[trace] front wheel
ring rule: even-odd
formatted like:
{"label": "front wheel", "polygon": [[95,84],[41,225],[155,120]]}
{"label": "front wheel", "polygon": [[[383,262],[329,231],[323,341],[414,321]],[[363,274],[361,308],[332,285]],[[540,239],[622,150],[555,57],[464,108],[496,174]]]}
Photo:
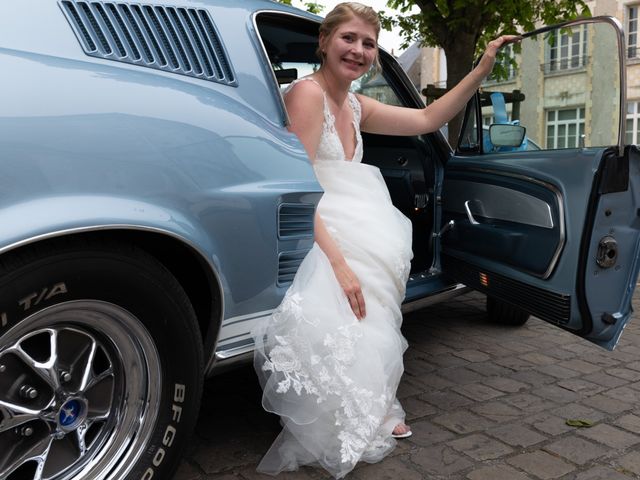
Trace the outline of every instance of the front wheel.
{"label": "front wheel", "polygon": [[202,385],[202,349],[194,312],[185,293],[172,275],[154,258],[131,246],[104,244],[68,244],[64,246],[37,249],[3,260],[0,269],[0,428],[0,478],[10,480],[133,479],[170,478],[197,417]]}

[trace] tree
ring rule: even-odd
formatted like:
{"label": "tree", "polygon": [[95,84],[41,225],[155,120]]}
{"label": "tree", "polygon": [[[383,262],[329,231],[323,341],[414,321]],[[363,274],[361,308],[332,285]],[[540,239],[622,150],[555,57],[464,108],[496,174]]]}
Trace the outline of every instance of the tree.
{"label": "tree", "polygon": [[[310,12],[315,14],[319,14],[324,8],[325,7],[316,2],[311,1],[307,1],[303,3],[306,9],[306,10]],[[278,0],[278,2],[291,6],[292,4],[292,0]]]}
{"label": "tree", "polygon": [[[541,23],[551,24],[590,15],[590,11],[584,0],[387,0],[387,6],[397,10],[401,13],[393,17],[380,12],[381,21],[385,29],[400,28],[405,48],[415,41],[419,41],[422,46],[442,47],[446,55],[447,73],[447,88],[452,88],[471,70],[475,56],[485,48],[487,42],[502,34],[516,33],[533,30]],[[450,142],[459,130],[459,120],[450,124]],[[419,13],[411,13],[412,7],[419,7]]]}

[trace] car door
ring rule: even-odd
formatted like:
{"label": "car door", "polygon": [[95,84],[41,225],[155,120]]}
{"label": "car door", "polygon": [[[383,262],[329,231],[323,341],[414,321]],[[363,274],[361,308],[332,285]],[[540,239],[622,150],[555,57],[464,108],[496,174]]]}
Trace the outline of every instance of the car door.
{"label": "car door", "polygon": [[[467,108],[458,149],[446,164],[442,192],[442,226],[454,221],[441,235],[441,261],[443,271],[454,279],[585,338],[605,348],[613,349],[632,313],[631,301],[639,269],[640,189],[640,155],[636,146],[625,144],[626,104],[626,74],[624,36],[620,23],[611,17],[596,17],[538,30],[525,35],[521,44],[506,54]],[[523,143],[498,137],[501,132],[509,135],[521,127],[527,128]],[[540,146],[539,150],[528,148],[526,144]]]}

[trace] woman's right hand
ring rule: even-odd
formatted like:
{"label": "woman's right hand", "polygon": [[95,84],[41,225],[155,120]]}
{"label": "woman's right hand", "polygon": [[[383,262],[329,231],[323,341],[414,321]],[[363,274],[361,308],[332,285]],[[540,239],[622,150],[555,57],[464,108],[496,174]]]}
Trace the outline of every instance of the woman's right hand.
{"label": "woman's right hand", "polygon": [[487,47],[479,63],[478,67],[483,73],[484,77],[488,76],[491,72],[496,61],[496,57],[499,50],[507,45],[517,43],[522,40],[522,36],[518,35],[503,35],[487,43]]}
{"label": "woman's right hand", "polygon": [[358,319],[361,320],[366,316],[365,304],[359,280],[355,274],[348,265],[344,259],[342,259],[331,263],[336,277],[348,300],[353,312]]}

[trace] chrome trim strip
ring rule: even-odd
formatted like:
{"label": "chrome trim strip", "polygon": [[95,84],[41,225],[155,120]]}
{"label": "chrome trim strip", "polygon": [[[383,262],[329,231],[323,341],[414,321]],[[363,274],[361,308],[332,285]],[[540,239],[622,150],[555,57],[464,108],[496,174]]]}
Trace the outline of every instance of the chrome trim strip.
{"label": "chrome trim strip", "polygon": [[467,167],[458,171],[466,172],[475,171],[475,172],[507,177],[514,178],[539,185],[551,191],[556,197],[558,205],[559,219],[559,243],[546,271],[539,277],[545,279],[549,278],[555,267],[566,242],[565,217],[564,201],[561,191],[553,184],[542,180],[525,175],[512,172],[506,172],[489,168],[475,167]]}
{"label": "chrome trim strip", "polygon": [[233,369],[240,366],[245,365],[252,363],[253,359],[253,351],[243,353],[239,353],[236,355],[225,359],[221,359],[215,363],[213,369],[206,373],[208,378]]}
{"label": "chrome trim strip", "polygon": [[[402,305],[402,313],[407,313],[416,311],[433,304],[454,298],[458,296],[471,291],[471,288],[459,283],[452,287],[427,297]],[[249,343],[247,343],[218,351],[215,355],[216,361],[225,361],[242,355],[247,355],[253,352],[255,345],[252,338]],[[209,375],[215,368],[215,364],[212,368],[207,370]],[[246,357],[241,360],[246,360]]]}
{"label": "chrome trim strip", "polygon": [[254,343],[253,340],[250,344],[234,347],[230,349],[220,351],[215,353],[216,360],[226,360],[233,357],[244,354],[248,354],[254,350]]}
{"label": "chrome trim strip", "polygon": [[[232,323],[224,323],[230,319],[224,320],[221,326],[220,333],[224,330],[229,334],[229,330],[239,331],[236,329],[229,329],[228,326],[235,325],[249,321],[256,321],[270,317],[274,310],[271,310],[263,311],[235,317],[231,317]],[[222,339],[218,339],[215,352],[219,347],[223,350],[230,345],[234,345],[238,343],[238,338],[245,337],[250,335],[250,331],[245,329],[234,335],[228,336]],[[221,345],[226,341],[227,345]],[[229,343],[232,340],[236,340],[235,342]]]}
{"label": "chrome trim strip", "polygon": [[618,41],[618,45],[619,65],[620,69],[619,73],[620,85],[620,111],[618,145],[619,150],[617,155],[622,155],[624,151],[626,130],[626,100],[627,81],[626,70],[626,59],[625,36],[623,27],[619,20],[613,17],[609,17],[611,23],[616,30]]}
{"label": "chrome trim strip", "polygon": [[249,320],[261,317],[265,317],[271,315],[275,309],[271,309],[263,311],[259,312],[256,312],[249,314],[233,317],[231,317],[222,321],[222,326],[229,326],[233,324],[240,323]]}
{"label": "chrome trim strip", "polygon": [[[223,344],[220,351],[215,351],[215,354],[211,356],[211,360],[205,369],[205,376],[210,377],[218,368],[218,362],[224,361],[225,366],[229,364],[231,359],[235,363],[238,356],[244,355],[248,357],[254,348],[254,343],[253,338],[247,338],[246,341],[239,341],[231,343],[226,349]],[[275,311],[273,309],[260,312],[255,312],[250,314],[234,317],[226,320],[234,320],[230,323],[222,325],[227,326],[231,324],[241,323],[250,320],[256,320],[268,317]],[[225,341],[231,339],[251,334],[247,332],[223,340],[219,340],[216,346]]]}
{"label": "chrome trim strip", "polygon": [[574,20],[551,26],[543,27],[539,29],[523,34],[524,38],[547,32],[558,27],[567,28],[584,24],[599,23],[608,23],[615,29],[617,38],[619,65],[620,93],[618,143],[618,155],[622,155],[624,150],[625,143],[626,117],[626,91],[627,87],[626,74],[626,63],[625,40],[624,28],[621,23],[617,18],[610,16],[599,16],[595,17]]}
{"label": "chrome trim strip", "polygon": [[456,284],[455,286],[424,298],[419,299],[402,305],[401,308],[402,313],[404,314],[416,311],[428,306],[457,297],[458,296],[466,293],[472,291],[472,289],[462,284]]}
{"label": "chrome trim strip", "polygon": [[[249,335],[249,332],[245,332],[238,334],[227,337],[218,341],[218,345],[219,347],[221,343],[236,339],[241,337],[245,337]],[[232,344],[238,343],[237,341]],[[224,347],[224,345],[221,346]]]}
{"label": "chrome trim strip", "polygon": [[252,337],[250,336],[250,332],[246,332],[243,334],[236,337],[245,337],[241,340],[229,342],[225,345],[218,347],[220,352],[228,350],[232,350],[236,348],[241,347],[248,345],[253,345],[254,341]]}

